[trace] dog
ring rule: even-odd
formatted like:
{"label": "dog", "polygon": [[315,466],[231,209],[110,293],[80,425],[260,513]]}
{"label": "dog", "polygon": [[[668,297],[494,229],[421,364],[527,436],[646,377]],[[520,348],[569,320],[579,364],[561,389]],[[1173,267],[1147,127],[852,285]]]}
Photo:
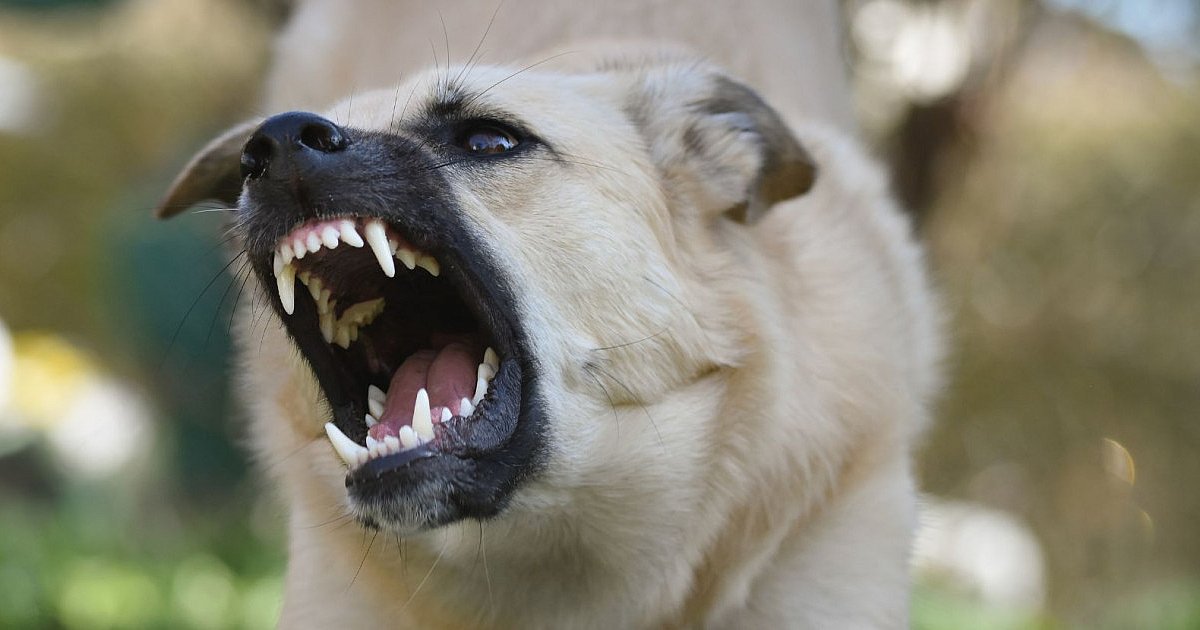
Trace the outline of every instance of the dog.
{"label": "dog", "polygon": [[910,543],[916,514],[910,452],[927,420],[940,350],[936,304],[909,223],[890,199],[883,175],[845,133],[818,122],[793,126],[733,74],[678,49],[603,46],[558,65],[448,65],[413,74],[394,87],[353,95],[325,110],[287,112],[237,125],[202,149],[183,170],[159,207],[161,217],[208,198],[236,208],[231,228],[251,268],[257,301],[271,310],[267,320],[241,317],[239,366],[255,449],[288,505],[289,554],[281,627],[546,628],[891,628],[907,626]]}

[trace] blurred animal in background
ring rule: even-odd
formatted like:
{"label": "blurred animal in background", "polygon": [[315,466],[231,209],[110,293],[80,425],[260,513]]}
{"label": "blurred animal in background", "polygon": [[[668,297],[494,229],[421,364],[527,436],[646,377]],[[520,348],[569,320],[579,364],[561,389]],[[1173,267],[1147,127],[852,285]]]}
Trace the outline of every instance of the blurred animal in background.
{"label": "blurred animal in background", "polygon": [[[926,422],[939,352],[935,310],[910,228],[848,130],[832,2],[765,2],[699,11],[685,3],[610,3],[602,7],[505,5],[491,18],[452,8],[433,21],[428,5],[317,0],[299,5],[280,42],[267,102],[277,114],[236,126],[200,152],[179,177],[159,210],[163,216],[210,197],[237,208],[231,228],[256,277],[256,300],[272,312],[265,322],[243,317],[239,368],[256,448],[289,507],[290,554],[282,627],[329,627],[905,627],[907,620],[909,553],[916,512],[909,450]],[[430,31],[444,39],[445,53],[424,70]],[[451,64],[450,42],[463,44],[467,58]],[[596,40],[620,35],[649,39],[633,44]],[[533,57],[534,46],[560,51]]]}

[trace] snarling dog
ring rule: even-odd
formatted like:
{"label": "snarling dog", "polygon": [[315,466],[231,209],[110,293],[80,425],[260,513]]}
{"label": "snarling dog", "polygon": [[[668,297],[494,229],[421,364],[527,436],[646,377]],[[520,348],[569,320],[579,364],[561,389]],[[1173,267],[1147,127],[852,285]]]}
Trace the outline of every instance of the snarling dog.
{"label": "snarling dog", "polygon": [[357,95],[325,113],[289,112],[239,126],[206,147],[180,175],[163,204],[163,214],[210,197],[236,206],[235,231],[274,319],[241,324],[241,365],[257,451],[283,490],[291,519],[283,627],[574,628],[717,627],[902,627],[907,621],[908,549],[915,516],[909,453],[935,386],[936,321],[918,250],[876,171],[849,140],[822,128],[791,130],[753,91],[705,62],[665,55],[604,61],[573,71],[477,66],[426,71],[394,89]]}

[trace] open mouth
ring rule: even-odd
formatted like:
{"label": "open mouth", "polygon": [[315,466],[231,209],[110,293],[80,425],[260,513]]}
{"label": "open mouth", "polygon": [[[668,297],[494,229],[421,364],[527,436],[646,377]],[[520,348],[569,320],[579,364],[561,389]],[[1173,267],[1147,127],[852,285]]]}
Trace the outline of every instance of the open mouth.
{"label": "open mouth", "polygon": [[[481,423],[510,424],[496,415],[508,415],[518,405],[497,403],[499,384],[509,382],[507,397],[519,399],[519,366],[502,358],[511,345],[511,334],[490,309],[474,279],[461,272],[451,251],[438,256],[412,243],[396,226],[376,217],[343,217],[306,221],[277,241],[271,258],[278,299],[290,331],[310,363],[335,413],[324,429],[335,451],[350,470],[349,482],[370,480],[422,457],[442,453],[467,454],[479,445],[471,438],[489,433],[474,426]],[[507,364],[507,379],[496,378]]]}

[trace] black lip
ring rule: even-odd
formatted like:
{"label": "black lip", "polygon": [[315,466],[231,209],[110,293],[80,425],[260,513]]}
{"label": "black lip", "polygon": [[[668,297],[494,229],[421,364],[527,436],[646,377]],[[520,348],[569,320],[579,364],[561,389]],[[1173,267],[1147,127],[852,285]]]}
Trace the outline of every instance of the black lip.
{"label": "black lip", "polygon": [[520,483],[543,467],[545,416],[538,389],[537,369],[525,331],[520,325],[518,297],[505,273],[448,193],[450,188],[437,165],[438,157],[423,152],[415,142],[395,134],[345,129],[352,142],[335,160],[325,157],[319,165],[296,164],[295,176],[284,182],[247,180],[239,208],[239,223],[253,267],[288,332],[320,383],[338,428],[361,444],[365,436],[365,392],[355,392],[339,367],[335,353],[318,332],[316,305],[310,300],[297,299],[293,315],[285,314],[276,292],[271,260],[276,242],[303,221],[344,217],[381,218],[418,248],[433,255],[441,262],[443,280],[450,282],[492,335],[502,359],[485,412],[461,423],[457,418],[443,427],[434,443],[403,453],[373,460],[347,475],[346,485],[359,521],[367,526],[386,526],[409,530],[436,526],[464,518],[488,518],[502,510]]}

